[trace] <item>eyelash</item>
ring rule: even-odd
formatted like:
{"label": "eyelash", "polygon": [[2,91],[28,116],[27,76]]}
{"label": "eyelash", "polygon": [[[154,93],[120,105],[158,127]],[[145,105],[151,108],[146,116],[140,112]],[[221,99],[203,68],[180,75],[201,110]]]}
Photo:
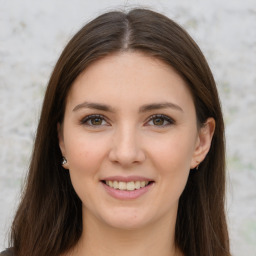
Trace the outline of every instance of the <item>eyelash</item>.
{"label": "eyelash", "polygon": [[[159,118],[164,120],[162,121],[167,121],[168,123],[169,124],[160,125],[160,127],[164,127],[174,124],[175,122],[173,119],[165,115],[161,114],[154,114],[156,115],[152,115],[148,120],[147,123],[153,120]],[[158,125],[153,125],[156,126]]]}
{"label": "eyelash", "polygon": [[102,125],[99,125],[87,124],[87,122],[92,120],[93,119],[98,119],[96,118],[104,120],[107,119],[102,115],[96,114],[98,115],[91,115],[87,116],[81,120],[80,124],[81,122],[81,124],[93,127],[97,128],[95,127],[100,126]]}
{"label": "eyelash", "polygon": [[[161,114],[157,114],[150,116],[146,123],[148,123],[153,120],[159,118],[164,120],[162,121],[166,121],[169,123],[157,126],[159,125],[154,125],[152,126],[159,127],[165,127],[170,125],[175,124],[175,121],[171,118],[165,115]],[[102,124],[98,125],[89,124],[86,122],[91,121],[94,119],[98,119],[96,118],[103,120],[107,123],[106,119],[107,118],[102,115],[96,114],[98,115],[91,115],[87,116],[80,121],[81,124],[86,125],[91,127],[96,128],[100,126],[102,126]]]}

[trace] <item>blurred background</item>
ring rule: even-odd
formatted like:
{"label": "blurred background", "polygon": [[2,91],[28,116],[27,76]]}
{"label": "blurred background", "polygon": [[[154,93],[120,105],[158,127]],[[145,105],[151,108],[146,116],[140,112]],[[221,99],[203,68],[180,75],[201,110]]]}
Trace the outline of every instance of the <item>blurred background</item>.
{"label": "blurred background", "polygon": [[232,252],[234,256],[256,255],[256,81],[256,0],[190,0],[168,1],[161,0],[149,1],[96,0],[92,1],[82,0],[22,0],[0,0],[0,166],[0,251],[8,246],[8,233],[15,210],[19,201],[21,189],[28,167],[42,101],[49,77],[60,53],[68,41],[79,28],[94,17],[106,11],[116,9],[127,9],[139,6],[148,7],[160,12],[175,20],[187,30],[199,45],[206,57],[216,79],[223,109],[226,126],[228,183],[227,192],[227,210]]}

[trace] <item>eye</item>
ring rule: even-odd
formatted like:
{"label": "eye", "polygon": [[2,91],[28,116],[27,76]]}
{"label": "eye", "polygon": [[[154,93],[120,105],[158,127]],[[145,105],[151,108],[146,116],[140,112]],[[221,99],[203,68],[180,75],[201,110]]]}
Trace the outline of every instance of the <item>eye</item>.
{"label": "eye", "polygon": [[87,116],[81,120],[81,124],[83,124],[89,126],[104,126],[108,125],[108,124],[105,119],[104,116],[100,115],[91,115]]}
{"label": "eye", "polygon": [[151,116],[148,121],[147,124],[148,125],[157,126],[161,127],[171,125],[175,123],[173,119],[165,115],[161,114],[158,114]]}

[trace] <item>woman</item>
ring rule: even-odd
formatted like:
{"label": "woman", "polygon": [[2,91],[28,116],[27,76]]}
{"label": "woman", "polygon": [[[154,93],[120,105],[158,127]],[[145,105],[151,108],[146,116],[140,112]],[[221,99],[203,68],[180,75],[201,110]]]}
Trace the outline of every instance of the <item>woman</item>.
{"label": "woman", "polygon": [[26,188],[12,226],[11,245],[12,249],[1,255],[37,255],[43,256],[112,255],[225,256],[229,256],[229,241],[224,208],[225,176],[224,125],[217,90],[212,74],[204,57],[197,45],[183,29],[167,17],[152,11],[141,9],[134,9],[127,13],[119,12],[110,12],[100,16],[83,27],[70,41],[59,58],[48,84],[36,137]]}

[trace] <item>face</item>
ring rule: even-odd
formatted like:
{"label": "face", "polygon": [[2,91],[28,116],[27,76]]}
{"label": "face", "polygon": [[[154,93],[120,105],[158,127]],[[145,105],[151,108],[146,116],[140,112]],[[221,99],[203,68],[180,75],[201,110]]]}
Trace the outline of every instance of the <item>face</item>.
{"label": "face", "polygon": [[127,229],[143,227],[160,221],[166,218],[175,220],[179,198],[186,184],[190,169],[195,167],[202,160],[208,151],[213,129],[206,128],[211,126],[207,125],[199,131],[197,127],[195,108],[191,94],[184,80],[169,66],[157,59],[138,53],[119,53],[104,58],[94,63],[85,70],[74,82],[67,98],[64,120],[58,127],[60,148],[67,161],[64,167],[69,170],[72,183],[75,190],[82,202],[84,218],[88,221],[92,218],[100,223],[117,228]]}

